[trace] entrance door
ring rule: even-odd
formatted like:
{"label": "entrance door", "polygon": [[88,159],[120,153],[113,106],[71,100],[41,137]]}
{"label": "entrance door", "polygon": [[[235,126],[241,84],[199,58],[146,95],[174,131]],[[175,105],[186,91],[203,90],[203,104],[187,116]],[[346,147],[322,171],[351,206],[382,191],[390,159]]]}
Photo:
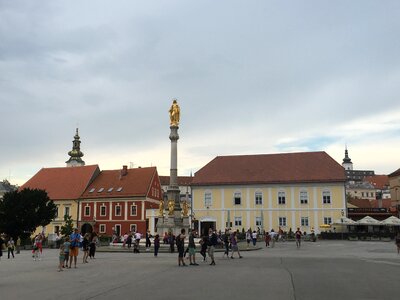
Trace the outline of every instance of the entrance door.
{"label": "entrance door", "polygon": [[93,229],[91,225],[87,223],[86,223],[82,225],[81,230],[81,234],[84,235],[87,233],[92,233],[93,231]]}
{"label": "entrance door", "polygon": [[216,223],[217,222],[212,222],[209,221],[205,222],[201,222],[201,235],[204,236],[204,235],[208,236],[208,233],[210,228],[215,229]]}
{"label": "entrance door", "polygon": [[121,225],[115,225],[115,231],[117,236],[119,237],[121,234]]}

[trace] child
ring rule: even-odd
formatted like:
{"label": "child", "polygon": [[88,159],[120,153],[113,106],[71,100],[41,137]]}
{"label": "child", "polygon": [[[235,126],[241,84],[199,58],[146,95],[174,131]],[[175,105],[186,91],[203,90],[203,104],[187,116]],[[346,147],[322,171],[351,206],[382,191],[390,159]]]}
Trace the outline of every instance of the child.
{"label": "child", "polygon": [[32,257],[35,262],[38,258],[39,252],[39,248],[35,240],[32,251]]}
{"label": "child", "polygon": [[64,250],[65,252],[64,244],[60,246],[59,253],[59,267],[58,272],[63,271],[63,268],[62,270],[64,263],[65,258],[65,254]]}
{"label": "child", "polygon": [[69,254],[70,248],[71,245],[69,236],[67,236],[66,238],[65,236],[65,241],[63,245],[64,247],[64,255],[65,257],[64,262],[62,267],[64,267],[62,268],[68,267]]}
{"label": "child", "polygon": [[158,253],[160,245],[160,239],[158,234],[156,234],[154,240],[154,256],[157,257],[158,255]]}

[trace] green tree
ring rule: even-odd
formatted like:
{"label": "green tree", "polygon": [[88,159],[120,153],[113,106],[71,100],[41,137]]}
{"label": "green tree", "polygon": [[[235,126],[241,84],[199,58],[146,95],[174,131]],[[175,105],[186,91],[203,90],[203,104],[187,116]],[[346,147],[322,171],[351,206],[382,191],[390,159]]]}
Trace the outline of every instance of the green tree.
{"label": "green tree", "polygon": [[0,232],[4,232],[16,239],[18,236],[25,237],[29,236],[39,226],[46,226],[56,217],[57,208],[53,201],[48,196],[46,191],[37,189],[22,189],[24,190],[7,192],[0,203]]}
{"label": "green tree", "polygon": [[67,215],[65,215],[64,218],[65,224],[61,226],[61,234],[64,236],[69,236],[73,231],[73,221],[71,216]]}

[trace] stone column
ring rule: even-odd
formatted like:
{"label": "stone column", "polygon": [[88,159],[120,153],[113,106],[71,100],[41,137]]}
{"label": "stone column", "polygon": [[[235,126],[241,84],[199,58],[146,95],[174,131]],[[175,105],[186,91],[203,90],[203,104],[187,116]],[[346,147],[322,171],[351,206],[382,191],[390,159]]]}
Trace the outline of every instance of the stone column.
{"label": "stone column", "polygon": [[168,200],[174,200],[174,216],[175,222],[181,222],[181,215],[180,196],[180,192],[177,180],[177,175],[178,177],[177,170],[177,142],[179,138],[178,131],[179,127],[175,125],[170,125],[171,132],[169,137],[171,141],[171,156],[170,179],[170,183],[167,192],[168,196]]}

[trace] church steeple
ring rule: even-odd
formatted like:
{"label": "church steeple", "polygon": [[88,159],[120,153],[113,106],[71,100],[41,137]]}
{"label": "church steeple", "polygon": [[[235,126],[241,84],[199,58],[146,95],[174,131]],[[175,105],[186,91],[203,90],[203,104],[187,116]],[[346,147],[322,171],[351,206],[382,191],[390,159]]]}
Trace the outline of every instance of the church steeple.
{"label": "church steeple", "polygon": [[348,154],[347,146],[346,144],[345,151],[345,157],[344,157],[342,165],[345,169],[346,170],[353,170],[353,163],[352,163],[350,158]]}
{"label": "church steeple", "polygon": [[81,144],[80,138],[78,132],[78,128],[76,128],[76,133],[74,137],[73,146],[72,150],[68,152],[68,154],[70,157],[68,161],[66,161],[67,167],[84,166],[85,164],[85,162],[80,158],[84,156],[83,152],[80,151],[80,142]]}

